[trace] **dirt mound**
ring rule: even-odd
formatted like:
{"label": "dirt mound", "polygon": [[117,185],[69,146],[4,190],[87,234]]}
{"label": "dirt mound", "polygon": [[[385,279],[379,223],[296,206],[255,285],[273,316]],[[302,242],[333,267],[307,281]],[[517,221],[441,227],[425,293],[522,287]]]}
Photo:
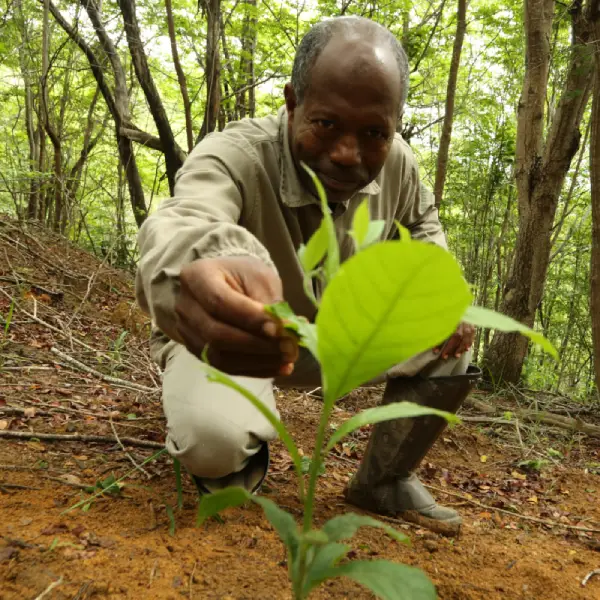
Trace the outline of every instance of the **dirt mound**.
{"label": "dirt mound", "polygon": [[[165,433],[160,404],[160,374],[147,354],[148,322],[135,306],[132,276],[102,263],[59,237],[32,226],[25,231],[9,220],[0,219],[0,340],[0,599],[36,598],[48,589],[46,598],[67,599],[109,598],[290,599],[284,548],[256,506],[227,511],[222,522],[195,528],[196,493],[185,477],[183,505],[178,509],[173,465],[166,455],[147,461],[162,448]],[[444,434],[419,473],[441,502],[458,507],[465,521],[460,538],[446,539],[405,524],[397,524],[413,538],[411,547],[400,546],[375,532],[363,531],[354,543],[357,558],[382,557],[422,567],[435,582],[442,600],[600,599],[600,576],[592,576],[584,587],[582,579],[600,565],[600,507],[600,455],[598,444],[577,433],[491,419],[492,423],[466,423]],[[370,432],[364,427],[335,449],[319,482],[317,520],[322,521],[346,510],[341,491],[357,464]],[[278,397],[281,414],[305,454],[310,453],[321,401],[311,394],[289,392]],[[295,515],[302,514],[293,483],[290,458],[278,442],[273,446],[273,465],[263,492]],[[381,390],[374,388],[352,393],[336,410],[333,421],[345,418],[359,408],[376,402]],[[328,583],[313,598],[372,598],[364,589],[345,580]],[[90,501],[91,494],[109,486],[118,478],[121,486]]]}

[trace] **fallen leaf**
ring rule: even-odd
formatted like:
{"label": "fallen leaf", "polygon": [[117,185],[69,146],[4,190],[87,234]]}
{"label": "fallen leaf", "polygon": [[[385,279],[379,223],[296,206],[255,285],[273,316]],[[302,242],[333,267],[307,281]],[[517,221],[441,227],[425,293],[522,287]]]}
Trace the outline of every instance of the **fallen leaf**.
{"label": "fallen leaf", "polygon": [[74,459],[82,461],[86,461],[90,458],[88,456],[84,455],[78,455],[80,456],[75,455],[74,458]]}
{"label": "fallen leaf", "polygon": [[63,523],[56,523],[47,527],[41,531],[41,535],[55,535],[55,534],[68,531],[69,529],[67,525]]}
{"label": "fallen leaf", "polygon": [[527,499],[527,502],[534,504],[538,504],[538,497],[536,496],[532,496]]}
{"label": "fallen leaf", "polygon": [[515,471],[514,470],[511,474],[512,477],[519,480],[525,480],[527,479],[527,475],[519,473]]}
{"label": "fallen leaf", "polygon": [[482,463],[486,463],[488,458],[486,455],[482,455],[480,456],[480,460]]}
{"label": "fallen leaf", "polygon": [[8,546],[1,549],[0,550],[0,562],[9,561],[14,555],[15,557],[18,553],[18,549],[14,547],[10,546]]}
{"label": "fallen leaf", "polygon": [[42,443],[34,441],[28,441],[27,444],[29,447],[33,449],[41,452],[45,452],[46,448]]}
{"label": "fallen leaf", "polygon": [[28,407],[24,409],[24,416],[30,418],[34,417],[36,413],[36,409],[33,407]]}
{"label": "fallen leaf", "polygon": [[81,480],[77,476],[69,474],[63,474],[58,477],[58,478],[67,483],[74,484],[81,484]]}
{"label": "fallen leaf", "polygon": [[0,430],[4,430],[8,429],[9,422],[6,420],[0,420]]}

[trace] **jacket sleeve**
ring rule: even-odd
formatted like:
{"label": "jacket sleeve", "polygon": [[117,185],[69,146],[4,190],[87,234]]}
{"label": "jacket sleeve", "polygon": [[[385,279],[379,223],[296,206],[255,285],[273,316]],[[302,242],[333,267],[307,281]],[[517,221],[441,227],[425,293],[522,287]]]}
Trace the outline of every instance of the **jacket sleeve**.
{"label": "jacket sleeve", "polygon": [[254,256],[275,268],[266,248],[248,231],[238,224],[243,214],[255,210],[256,164],[252,147],[243,141],[221,134],[215,134],[206,138],[193,150],[177,174],[173,197],[161,203],[158,209],[147,218],[137,234],[140,256],[135,280],[137,300],[141,308],[151,316],[153,323],[171,339],[181,343],[175,325],[175,302],[179,287],[179,275],[183,266],[199,258],[234,256]]}
{"label": "jacket sleeve", "polygon": [[445,235],[442,228],[432,192],[425,186],[420,178],[418,164],[409,146],[405,141],[401,140],[402,153],[404,157],[404,164],[402,168],[403,180],[401,184],[400,199],[396,219],[409,230],[413,239],[432,243],[448,249]]}

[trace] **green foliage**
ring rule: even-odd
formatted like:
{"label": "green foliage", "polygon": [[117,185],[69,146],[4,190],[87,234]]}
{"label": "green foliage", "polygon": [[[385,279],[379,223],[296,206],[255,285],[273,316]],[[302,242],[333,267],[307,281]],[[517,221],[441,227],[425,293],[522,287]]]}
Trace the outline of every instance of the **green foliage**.
{"label": "green foliage", "polygon": [[[322,371],[324,399],[312,457],[302,457],[287,429],[261,401],[230,377],[204,363],[209,379],[226,385],[240,393],[267,418],[282,439],[292,458],[297,479],[300,499],[304,505],[304,516],[301,528],[291,515],[270,501],[238,487],[227,488],[202,497],[198,508],[198,524],[228,508],[241,505],[250,500],[260,505],[287,548],[289,574],[295,600],[303,599],[324,580],[342,576],[351,578],[368,588],[381,598],[427,600],[436,598],[435,587],[420,570],[386,561],[358,561],[341,563],[350,548],[339,541],[352,538],[361,526],[380,528],[397,541],[406,543],[407,537],[374,518],[353,514],[337,515],[319,530],[314,528],[313,517],[317,477],[323,472],[326,454],[348,434],[361,426],[392,419],[430,415],[456,421],[454,416],[438,410],[403,402],[366,410],[348,420],[335,430],[327,443],[325,438],[335,401],[341,396],[392,366],[439,343],[455,330],[473,298],[456,262],[448,252],[438,247],[411,240],[400,227],[401,240],[375,243],[365,248],[364,241],[369,230],[368,211],[361,209],[353,224],[353,238],[362,249],[340,266],[336,233],[329,215],[324,191],[315,175],[307,168],[319,193],[323,210],[323,223],[316,233],[320,250],[305,264],[313,276],[322,276],[327,282],[316,318],[316,355]],[[265,309],[308,346],[315,346],[315,328],[306,328],[306,321],[295,316],[288,305],[283,303]],[[507,325],[494,312],[473,312],[483,326]],[[397,264],[403,265],[402,275],[390,279],[389,274]],[[311,241],[300,252],[305,260]],[[329,255],[335,244],[334,260],[329,262]],[[308,345],[303,339],[305,332],[311,337]],[[323,230],[328,234],[327,246],[323,239]]]}

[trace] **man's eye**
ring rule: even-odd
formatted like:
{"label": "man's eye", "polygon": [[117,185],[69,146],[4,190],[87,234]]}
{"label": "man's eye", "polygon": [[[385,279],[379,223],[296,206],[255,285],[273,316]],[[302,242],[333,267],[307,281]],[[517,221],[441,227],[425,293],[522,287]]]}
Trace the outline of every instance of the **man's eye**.
{"label": "man's eye", "polygon": [[367,131],[367,135],[371,138],[381,140],[386,140],[389,138],[388,137],[387,133],[379,129],[370,129]]}
{"label": "man's eye", "polygon": [[326,129],[332,129],[335,125],[335,123],[331,120],[323,119],[319,119],[314,122],[321,128]]}

